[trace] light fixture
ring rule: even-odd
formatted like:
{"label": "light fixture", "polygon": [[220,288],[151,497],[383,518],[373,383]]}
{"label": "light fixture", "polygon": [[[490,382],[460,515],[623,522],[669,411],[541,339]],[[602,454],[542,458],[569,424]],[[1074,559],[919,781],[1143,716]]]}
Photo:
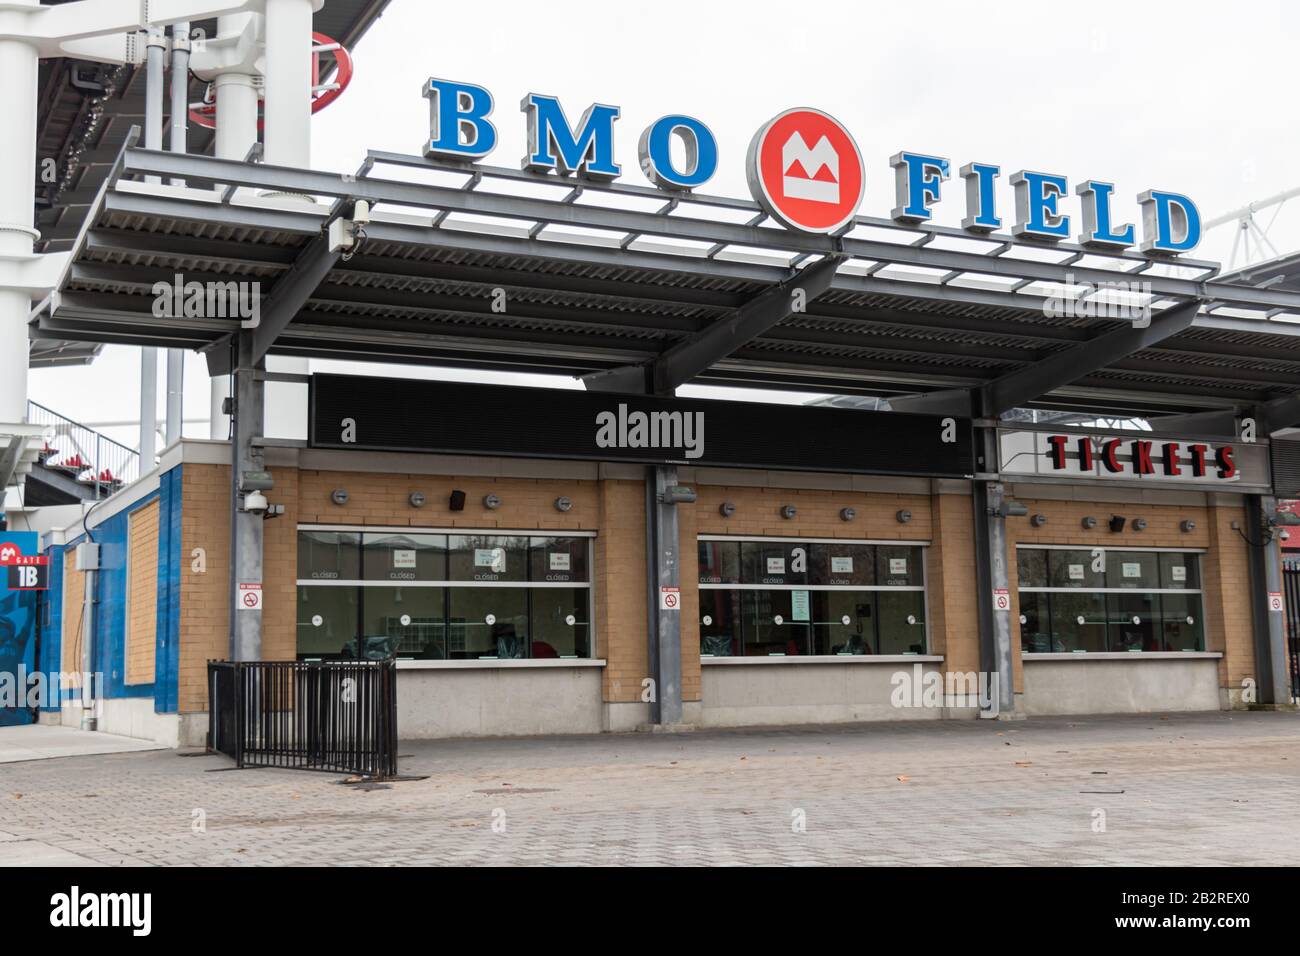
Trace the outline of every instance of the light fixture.
{"label": "light fixture", "polygon": [[499,508],[502,500],[495,494],[488,494],[483,499],[483,507],[489,510],[495,510]]}
{"label": "light fixture", "polygon": [[1128,520],[1123,516],[1113,515],[1109,521],[1108,525],[1110,532],[1117,533],[1123,532]]}
{"label": "light fixture", "polygon": [[349,500],[349,494],[346,489],[339,488],[334,490],[331,494],[331,499],[333,503],[339,506],[343,506],[347,504]]}
{"label": "light fixture", "polygon": [[841,509],[839,515],[842,521],[849,522],[855,520],[856,516],[856,509],[849,507]]}
{"label": "light fixture", "polygon": [[911,521],[912,517],[912,513],[908,510],[899,510],[896,514],[896,519],[898,523],[905,524]]}
{"label": "light fixture", "polygon": [[780,509],[780,514],[785,520],[793,519],[797,514],[797,508],[792,505],[785,505]]}
{"label": "light fixture", "polygon": [[1142,531],[1147,528],[1148,524],[1145,518],[1134,518],[1132,524],[1134,531]]}
{"label": "light fixture", "polygon": [[466,503],[466,492],[459,490],[453,490],[450,495],[449,502],[449,510],[455,512],[463,511]]}
{"label": "light fixture", "polygon": [[570,498],[562,496],[555,499],[554,505],[557,510],[561,512],[567,512],[571,511],[573,504]]}
{"label": "light fixture", "polygon": [[1028,514],[1028,507],[1022,502],[1012,499],[1004,499],[1002,509],[1004,516],[1024,516]]}
{"label": "light fixture", "polygon": [[1181,522],[1179,526],[1181,531],[1185,533],[1189,533],[1195,530],[1196,526],[1195,521],[1188,519]]}
{"label": "light fixture", "polygon": [[417,491],[411,493],[408,500],[411,506],[415,508],[422,508],[426,502],[426,496],[422,493]]}
{"label": "light fixture", "polygon": [[1040,513],[1036,513],[1031,518],[1031,524],[1035,527],[1041,527],[1047,523],[1047,515]]}
{"label": "light fixture", "polygon": [[725,518],[729,518],[735,514],[737,509],[735,504],[730,501],[724,501],[719,507],[719,514]]}
{"label": "light fixture", "polygon": [[1093,516],[1084,516],[1081,521],[1081,526],[1086,530],[1091,530],[1097,527],[1097,519]]}

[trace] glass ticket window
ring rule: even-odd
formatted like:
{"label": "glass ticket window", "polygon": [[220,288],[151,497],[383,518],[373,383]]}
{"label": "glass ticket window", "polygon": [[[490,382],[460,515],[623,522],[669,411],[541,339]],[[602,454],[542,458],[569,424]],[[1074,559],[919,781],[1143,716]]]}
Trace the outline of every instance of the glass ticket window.
{"label": "glass ticket window", "polygon": [[448,659],[522,659],[530,656],[530,624],[527,590],[519,588],[450,588],[449,593],[448,620],[449,642]]}
{"label": "glass ticket window", "polygon": [[1199,553],[1105,548],[1083,549],[1029,547],[1016,549],[1022,653],[1060,653],[1204,651],[1205,647]]}
{"label": "glass ticket window", "polygon": [[298,579],[310,581],[355,581],[361,579],[360,564],[360,533],[347,531],[300,531],[298,545]]}
{"label": "glass ticket window", "polygon": [[357,643],[360,589],[355,587],[337,587],[304,585],[300,583],[298,590],[296,631],[298,659],[323,660],[355,659]]}
{"label": "glass ticket window", "polygon": [[365,534],[362,552],[365,581],[418,581],[433,582],[447,580],[447,537],[442,535],[421,534],[400,532],[391,534]]}
{"label": "glass ticket window", "polygon": [[529,539],[525,537],[486,535],[450,535],[449,540],[449,579],[453,581],[493,583],[508,581],[522,582],[529,580]]}
{"label": "glass ticket window", "polygon": [[703,537],[698,540],[700,639],[702,657],[753,656],[778,657],[925,654],[928,646],[924,562],[924,546],[831,541]]}
{"label": "glass ticket window", "polygon": [[454,534],[412,529],[387,531],[306,528],[299,531],[297,642],[298,659],[500,660],[585,658],[593,655],[590,536],[540,535],[459,532]]}

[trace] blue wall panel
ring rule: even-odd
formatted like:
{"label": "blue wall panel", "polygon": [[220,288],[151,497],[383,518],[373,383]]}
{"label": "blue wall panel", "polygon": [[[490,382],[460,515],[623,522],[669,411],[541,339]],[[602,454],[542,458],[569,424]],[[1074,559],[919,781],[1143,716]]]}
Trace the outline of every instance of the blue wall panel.
{"label": "blue wall panel", "polygon": [[[94,540],[101,545],[101,565],[96,584],[93,669],[103,675],[103,693],[106,698],[153,698],[157,713],[176,713],[178,704],[178,685],[181,559],[182,472],[179,466],[160,476],[160,487],[90,530]],[[149,684],[127,685],[125,660],[129,515],[157,499],[159,503],[159,537],[155,680]],[[64,555],[88,538],[84,535],[69,540],[65,545],[47,549],[51,559],[49,591],[43,596],[48,603],[48,624],[41,630],[40,667],[46,673],[58,673],[62,664],[62,634],[65,615],[81,616],[82,608],[63,607]],[[79,696],[75,687],[63,693],[64,700]],[[79,669],[80,661],[70,661],[69,665]],[[57,704],[42,709],[57,712]]]}
{"label": "blue wall panel", "polygon": [[[41,596],[48,610],[44,616],[41,634],[39,667],[47,675],[52,673],[57,676],[61,668],[62,652],[63,596],[65,547],[59,546],[46,549],[50,559],[49,590]],[[58,712],[61,697],[54,693],[56,687],[51,685],[50,692],[41,711]]]}
{"label": "blue wall panel", "polygon": [[183,555],[181,551],[182,485],[182,467],[178,466],[160,477],[160,492],[159,539],[155,684],[155,711],[159,713],[175,713],[178,709],[178,683],[180,624],[180,596]]}

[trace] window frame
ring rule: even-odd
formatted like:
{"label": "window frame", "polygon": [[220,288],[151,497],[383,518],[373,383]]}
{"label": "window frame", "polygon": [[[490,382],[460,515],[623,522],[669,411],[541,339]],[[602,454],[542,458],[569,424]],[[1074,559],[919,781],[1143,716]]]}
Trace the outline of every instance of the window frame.
{"label": "window frame", "polygon": [[[296,578],[295,589],[307,587],[353,588],[363,592],[368,588],[434,588],[443,590],[444,617],[450,604],[450,590],[481,588],[582,590],[586,592],[586,616],[588,655],[584,657],[560,657],[553,660],[557,664],[583,664],[597,660],[597,642],[594,553],[593,541],[598,535],[594,531],[563,529],[460,528],[304,523],[295,527],[295,551],[299,534],[314,532],[342,532],[358,534],[358,568],[363,577],[359,579],[336,579]],[[365,538],[367,534],[375,535],[396,534],[439,535],[446,537],[521,537],[529,542],[525,549],[525,574],[531,575],[531,538],[586,538],[587,581],[556,582],[525,580],[480,581],[460,580],[399,581],[365,578]],[[398,663],[475,665],[488,667],[525,661],[543,660],[550,664],[552,659],[506,659],[491,657],[465,659],[441,658],[414,658],[397,656]],[[365,602],[361,592],[358,602],[358,633],[364,630],[363,621]],[[449,643],[450,620],[444,620],[444,647]],[[450,578],[450,551],[448,547],[445,575]],[[526,603],[531,621],[532,600],[530,595]],[[295,657],[297,653],[296,627],[295,623]]]}
{"label": "window frame", "polygon": [[[1123,546],[1039,544],[1031,542],[1018,542],[1015,546],[1017,557],[1017,595],[1024,592],[1049,595],[1058,593],[1071,594],[1087,593],[1101,595],[1104,599],[1107,618],[1107,640],[1109,644],[1111,595],[1194,595],[1199,599],[1201,624],[1201,649],[1196,651],[1176,650],[1171,651],[1123,650],[1088,651],[1084,650],[1056,651],[1024,651],[1022,636],[1021,659],[1045,658],[1070,655],[1099,657],[1103,655],[1119,655],[1136,657],[1179,656],[1213,654],[1208,649],[1209,634],[1205,622],[1206,613],[1204,556],[1210,552],[1207,548],[1148,547],[1129,545]],[[1198,574],[1199,586],[1195,588],[1140,588],[1107,586],[1083,588],[1043,586],[1024,586],[1019,583],[1020,551],[1075,551],[1090,552],[1100,550],[1108,554],[1141,553],[1193,555],[1198,557]],[[1159,611],[1154,620],[1158,624],[1164,621],[1163,602],[1159,602]],[[1162,565],[1157,556],[1156,568],[1157,580],[1161,581]],[[1049,622],[1052,616],[1049,610],[1047,617]],[[1107,563],[1107,575],[1111,566]],[[1025,626],[1017,621],[1019,627]]]}
{"label": "window frame", "polygon": [[695,585],[698,591],[803,591],[840,592],[921,592],[924,612],[924,651],[900,654],[830,655],[811,654],[786,656],[776,655],[750,657],[731,657],[711,655],[700,652],[701,662],[721,661],[753,663],[758,661],[769,662],[806,663],[810,661],[831,661],[848,663],[889,661],[899,657],[923,659],[932,655],[931,612],[928,587],[929,539],[893,539],[837,538],[792,535],[786,536],[698,534],[694,537],[696,550],[701,542],[778,543],[785,545],[812,544],[906,547],[920,549],[920,585],[893,586],[876,583],[871,585],[840,585],[737,583],[699,583],[697,570]]}

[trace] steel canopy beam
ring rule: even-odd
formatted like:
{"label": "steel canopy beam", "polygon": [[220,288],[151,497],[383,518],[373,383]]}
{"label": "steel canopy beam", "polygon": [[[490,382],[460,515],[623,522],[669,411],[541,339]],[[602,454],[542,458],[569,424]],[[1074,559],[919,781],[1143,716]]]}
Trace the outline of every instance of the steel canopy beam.
{"label": "steel canopy beam", "polygon": [[[541,223],[761,249],[777,248],[792,254],[830,255],[843,254],[860,259],[935,270],[1056,283],[1064,281],[1063,267],[1056,263],[915,244],[804,234],[769,227],[663,215],[655,213],[439,186],[224,160],[192,154],[170,154],[134,148],[124,151],[122,170],[129,174],[180,177],[191,183],[235,185],[366,201]],[[1238,308],[1300,309],[1297,294],[1201,279],[1150,276],[1147,281],[1156,297],[1205,298]],[[1112,283],[1127,273],[1073,265],[1069,268],[1074,282]]]}
{"label": "steel canopy beam", "polygon": [[808,303],[827,291],[842,260],[839,256],[832,255],[804,268],[777,285],[761,293],[737,309],[734,314],[718,320],[699,332],[680,341],[652,362],[648,370],[641,366],[629,366],[587,376],[583,379],[589,389],[600,391],[634,391],[645,387],[648,373],[653,394],[672,394],[674,390],[770,330],[792,314],[805,311]]}
{"label": "steel canopy beam", "polygon": [[1147,327],[1128,325],[1103,334],[1078,345],[1053,353],[1041,361],[1001,376],[978,390],[948,390],[890,400],[894,411],[922,412],[970,417],[978,416],[993,417],[1025,404],[1064,385],[1068,385],[1135,352],[1153,345],[1190,327],[1202,305],[1198,299],[1166,309],[1154,316]]}
{"label": "steel canopy beam", "polygon": [[[272,346],[306,304],[340,258],[341,250],[332,248],[324,230],[303,249],[286,275],[277,280],[262,308],[259,324],[251,330],[251,361],[255,364],[264,358]],[[227,339],[217,343],[206,352],[210,377],[231,374],[232,350],[229,346],[231,340]]]}

